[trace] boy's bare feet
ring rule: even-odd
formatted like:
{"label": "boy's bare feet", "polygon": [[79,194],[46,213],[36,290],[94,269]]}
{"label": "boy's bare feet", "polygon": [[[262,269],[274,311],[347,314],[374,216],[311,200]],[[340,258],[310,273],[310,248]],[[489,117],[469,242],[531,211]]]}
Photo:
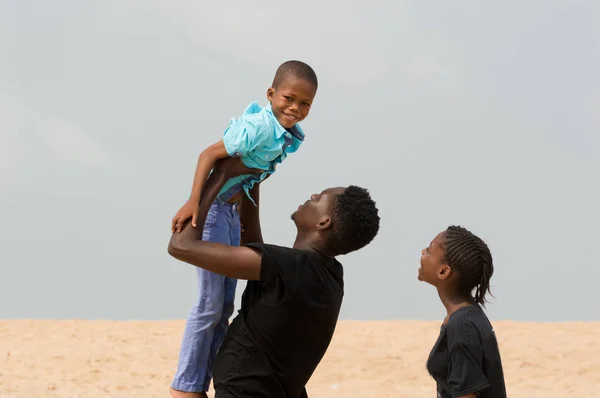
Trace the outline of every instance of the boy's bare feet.
{"label": "boy's bare feet", "polygon": [[206,392],[185,392],[173,389],[170,385],[169,387],[169,391],[172,397],[175,398],[208,398],[208,396]]}

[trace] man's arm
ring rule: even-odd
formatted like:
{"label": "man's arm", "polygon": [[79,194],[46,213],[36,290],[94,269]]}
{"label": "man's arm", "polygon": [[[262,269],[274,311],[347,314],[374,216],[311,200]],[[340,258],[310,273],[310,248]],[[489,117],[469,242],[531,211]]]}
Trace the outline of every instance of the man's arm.
{"label": "man's arm", "polygon": [[240,175],[261,173],[264,171],[257,169],[251,169],[245,166],[240,158],[235,158],[227,157],[217,160],[214,164],[213,171],[204,184],[200,201],[197,207],[195,228],[203,230],[207,215],[211,205],[214,201],[225,184],[229,179]]}
{"label": "man's arm", "polygon": [[242,245],[245,245],[249,243],[263,243],[262,233],[260,223],[259,211],[260,201],[260,183],[256,183],[249,193],[256,204],[256,207],[246,195],[243,196],[240,207],[240,220],[245,230],[242,236]]}
{"label": "man's arm", "polygon": [[199,227],[195,228],[186,221],[181,232],[172,234],[168,249],[169,254],[177,259],[218,274],[238,279],[249,280],[260,280],[262,254],[248,247],[236,247],[218,243],[201,241],[202,231]]}
{"label": "man's arm", "polygon": [[[245,166],[240,158],[233,158],[229,157],[216,162],[213,172],[205,184],[205,193],[202,197],[199,206],[199,214],[203,215],[202,223],[198,223],[195,228],[188,223],[184,224],[181,232],[172,234],[168,249],[170,255],[180,260],[222,275],[247,280],[259,280],[260,272],[262,255],[254,250],[247,247],[236,247],[210,242],[203,242],[202,237],[204,222],[210,205],[225,182],[231,177],[242,174],[251,174],[263,171],[256,169],[251,169]],[[250,216],[258,220],[258,209],[254,212],[249,212]],[[255,207],[248,199],[248,206]],[[260,231],[260,224],[257,229]]]}

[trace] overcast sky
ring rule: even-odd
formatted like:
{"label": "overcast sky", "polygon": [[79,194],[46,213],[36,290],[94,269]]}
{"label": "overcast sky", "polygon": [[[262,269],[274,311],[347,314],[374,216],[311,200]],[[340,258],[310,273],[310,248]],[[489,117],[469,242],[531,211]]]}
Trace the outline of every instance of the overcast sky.
{"label": "overcast sky", "polygon": [[[188,197],[197,156],[203,148],[219,139],[231,118],[239,115],[251,100],[266,104],[266,91],[280,62],[300,58],[315,68],[321,84],[311,113],[302,126],[308,137],[298,153],[291,155],[263,187],[261,215],[266,242],[291,246],[296,231],[288,215],[311,194],[330,186],[357,184],[370,189],[383,219],[379,236],[363,251],[339,258],[345,266],[346,288],[342,319],[442,319],[445,313],[433,288],[416,280],[420,250],[450,224],[462,224],[484,239],[492,249],[496,270],[491,283],[496,299],[487,308],[492,319],[539,320],[600,320],[597,287],[600,276],[600,3],[592,1],[542,1],[464,2],[375,0],[367,2],[324,2],[157,0],[42,1],[0,0],[0,318],[73,318],[150,319],[185,318],[197,295],[194,268],[167,256],[171,218]],[[239,282],[238,297],[246,284]]]}

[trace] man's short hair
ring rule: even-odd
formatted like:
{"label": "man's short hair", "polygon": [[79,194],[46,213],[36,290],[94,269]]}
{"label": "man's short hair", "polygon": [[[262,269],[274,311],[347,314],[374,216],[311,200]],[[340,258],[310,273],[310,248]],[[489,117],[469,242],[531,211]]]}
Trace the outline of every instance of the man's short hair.
{"label": "man's short hair", "polygon": [[362,248],[371,242],[377,234],[379,229],[380,219],[376,205],[370,196],[369,192],[365,189],[357,186],[348,186],[344,192],[336,196],[332,205],[332,232],[328,240],[328,246],[334,253],[343,255]]}

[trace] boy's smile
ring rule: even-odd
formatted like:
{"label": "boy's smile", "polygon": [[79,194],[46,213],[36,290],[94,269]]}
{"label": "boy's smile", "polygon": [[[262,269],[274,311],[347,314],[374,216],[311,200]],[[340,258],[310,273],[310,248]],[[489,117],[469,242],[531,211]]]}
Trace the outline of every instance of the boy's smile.
{"label": "boy's smile", "polygon": [[314,98],[316,94],[317,88],[308,80],[289,75],[277,88],[270,87],[267,92],[267,97],[271,104],[273,114],[284,128],[288,129],[305,119],[308,115]]}

